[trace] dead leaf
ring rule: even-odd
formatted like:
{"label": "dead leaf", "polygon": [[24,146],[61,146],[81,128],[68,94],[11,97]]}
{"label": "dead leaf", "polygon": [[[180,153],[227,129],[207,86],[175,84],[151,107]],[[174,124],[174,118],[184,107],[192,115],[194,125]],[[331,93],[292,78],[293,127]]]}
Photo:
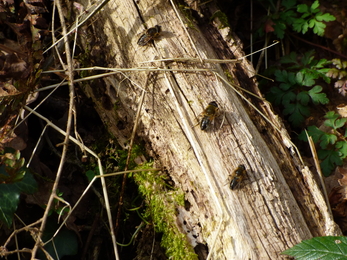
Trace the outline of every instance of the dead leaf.
{"label": "dead leaf", "polygon": [[0,82],[0,97],[12,96],[20,93],[22,93],[18,91],[15,86],[11,84],[12,80],[5,82]]}
{"label": "dead leaf", "polygon": [[337,171],[342,175],[342,178],[338,180],[339,184],[342,186],[347,186],[347,169],[346,169],[342,167],[337,167]]}

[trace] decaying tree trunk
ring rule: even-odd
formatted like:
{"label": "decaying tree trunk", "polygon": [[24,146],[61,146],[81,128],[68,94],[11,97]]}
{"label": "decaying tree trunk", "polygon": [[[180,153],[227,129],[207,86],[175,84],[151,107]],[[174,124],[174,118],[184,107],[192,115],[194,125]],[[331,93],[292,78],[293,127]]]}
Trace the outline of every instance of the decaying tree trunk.
{"label": "decaying tree trunk", "polygon": [[[106,78],[96,87],[85,89],[94,100],[98,111],[109,130],[117,138],[121,145],[126,145],[130,137],[142,91],[146,91],[139,124],[138,135],[150,144],[150,148],[175,182],[184,192],[190,204],[189,210],[179,209],[182,214],[178,219],[178,224],[183,230],[197,233],[196,242],[208,244],[212,259],[281,259],[280,252],[304,240],[314,236],[335,235],[340,233],[328,212],[324,199],[308,168],[303,165],[286,132],[266,102],[248,99],[253,103],[260,102],[263,112],[279,128],[280,133],[242,100],[231,87],[226,84],[216,74],[224,79],[258,94],[257,83],[251,74],[252,68],[245,59],[238,63],[219,64],[193,61],[147,62],[160,59],[188,58],[201,59],[233,59],[242,57],[242,49],[235,36],[228,38],[228,28],[219,31],[217,24],[206,23],[187,27],[190,22],[176,5],[176,12],[170,1],[115,1],[108,3],[99,13],[92,24],[96,41],[91,53],[98,56],[97,63],[106,67],[124,68],[159,68],[155,71],[149,69],[141,71],[119,73]],[[199,115],[211,100],[219,103],[220,111],[213,126],[207,131],[201,131],[197,124]],[[136,43],[145,29],[144,23],[148,29],[158,24],[162,27],[162,35],[151,44],[143,47]],[[241,164],[245,165],[248,175],[237,190],[230,190],[228,176]],[[201,10],[207,20],[215,10],[211,2]],[[213,246],[215,236],[217,243]]]}

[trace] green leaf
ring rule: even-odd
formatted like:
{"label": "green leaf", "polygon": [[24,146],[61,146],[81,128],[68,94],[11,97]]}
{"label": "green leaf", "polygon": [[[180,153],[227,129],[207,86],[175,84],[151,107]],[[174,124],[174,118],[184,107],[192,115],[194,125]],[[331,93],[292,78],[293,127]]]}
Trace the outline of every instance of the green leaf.
{"label": "green leaf", "polygon": [[275,73],[276,81],[281,82],[280,87],[282,90],[286,91],[290,89],[296,84],[297,84],[296,77],[296,76],[294,73],[286,71],[287,70],[280,71],[282,70],[276,70]]}
{"label": "green leaf", "polygon": [[27,171],[22,180],[23,181],[13,183],[14,186],[22,193],[31,194],[36,192],[38,187],[37,184],[37,183],[32,174],[28,172]]}
{"label": "green leaf", "polygon": [[285,64],[289,63],[293,63],[299,65],[299,64],[297,60],[297,54],[295,52],[291,52],[290,54],[283,56],[280,60],[281,63]]}
{"label": "green leaf", "polygon": [[312,48],[312,50],[305,52],[301,60],[301,62],[302,62],[304,66],[308,66],[311,65],[311,64],[314,59],[314,54],[315,52]]}
{"label": "green leaf", "polygon": [[291,102],[295,101],[296,97],[296,96],[292,91],[288,91],[287,93],[286,91],[282,98],[282,104],[285,106],[290,106]]}
{"label": "green leaf", "polygon": [[312,19],[312,22],[313,26],[311,28],[313,27],[313,32],[318,35],[320,36],[324,36],[324,32],[326,27],[327,26],[323,23]]}
{"label": "green leaf", "polygon": [[297,96],[297,99],[302,105],[307,106],[307,105],[310,100],[310,95],[309,97],[308,92],[304,91],[300,92]]}
{"label": "green leaf", "polygon": [[317,0],[311,5],[310,10],[311,13],[316,11],[319,6],[319,1]]}
{"label": "green leaf", "polygon": [[309,90],[308,93],[310,96],[314,104],[319,104],[317,103],[323,104],[327,104],[329,103],[329,99],[327,97],[325,93],[321,93],[322,89],[322,87],[318,85],[316,85],[316,86]]}
{"label": "green leaf", "polygon": [[318,16],[317,14],[316,19],[319,21],[323,21],[327,22],[336,20],[336,17],[330,14],[330,13],[326,13]]}
{"label": "green leaf", "polygon": [[334,111],[331,111],[327,112],[325,116],[323,117],[327,119],[336,120],[338,117],[339,119],[339,114],[338,114]]}
{"label": "green leaf", "polygon": [[321,168],[323,173],[325,176],[329,176],[334,169],[339,165],[342,165],[342,160],[337,151],[331,150],[320,150],[317,152],[319,160],[322,160],[321,164]]}
{"label": "green leaf", "polygon": [[302,32],[305,33],[304,31],[304,27],[306,27],[306,32],[307,30],[308,25],[307,25],[305,20],[301,18],[299,18],[295,20],[293,24],[293,27],[294,31],[298,32]]}
{"label": "green leaf", "polygon": [[[308,134],[308,135],[312,137],[314,143],[316,143],[321,140],[321,136],[325,134],[325,132],[324,132],[315,126],[308,126],[307,130]],[[302,134],[303,133],[301,140],[303,140],[307,141],[307,138],[305,133],[303,130]]]}
{"label": "green leaf", "polygon": [[291,248],[286,250],[281,254],[283,254],[295,257],[295,259],[300,260],[319,260],[317,259],[325,260],[329,260],[334,259],[336,260],[341,259],[346,259],[347,255],[347,237],[340,237],[328,236],[326,237],[317,237],[307,240],[305,240]]}
{"label": "green leaf", "polygon": [[311,86],[315,84],[315,79],[317,78],[314,74],[316,73],[311,73],[311,71],[307,72],[309,73],[304,73],[300,72],[298,72],[303,74],[303,78],[301,84],[304,86]]}
{"label": "green leaf", "polygon": [[303,104],[297,103],[294,104],[292,103],[288,104],[287,105],[283,111],[283,114],[286,115],[290,115],[288,119],[292,124],[296,127],[300,126],[304,121],[306,116],[307,118],[310,114],[308,107],[301,105]]}
{"label": "green leaf", "polygon": [[32,175],[27,171],[23,179],[20,181],[8,184],[0,184],[0,220],[4,223],[9,227],[11,226],[12,222],[13,215],[17,209],[19,201],[20,193],[24,192],[28,194],[34,193],[37,189],[37,184],[35,180]]}
{"label": "green leaf", "polygon": [[321,141],[320,145],[322,149],[326,149],[327,148],[329,144],[335,144],[335,143],[337,140],[337,136],[334,134],[324,133],[321,137],[320,139]]}
{"label": "green leaf", "polygon": [[283,39],[284,37],[285,30],[286,28],[286,24],[282,22],[279,21],[277,22],[273,25],[275,35],[280,39]]}
{"label": "green leaf", "polygon": [[276,81],[281,82],[287,82],[288,74],[289,73],[285,70],[281,71],[283,70],[277,70],[274,72],[275,78],[276,76]]}
{"label": "green leaf", "polygon": [[89,182],[92,181],[92,180],[96,175],[94,171],[93,170],[89,170],[85,173],[87,177]]}
{"label": "green leaf", "polygon": [[347,119],[347,118],[345,118],[337,119],[341,116],[333,111],[329,111],[329,113],[328,111],[324,117],[328,120],[325,120],[323,124],[334,129],[335,130],[336,130],[341,127],[346,123]]}
{"label": "green leaf", "polygon": [[282,2],[282,6],[283,6],[287,9],[288,9],[292,8],[296,6],[296,0],[283,0]]}
{"label": "green leaf", "polygon": [[345,141],[340,141],[336,143],[336,146],[335,146],[340,154],[339,156],[343,159],[346,158],[347,154],[347,142]]}
{"label": "green leaf", "polygon": [[[76,255],[78,252],[78,240],[76,235],[73,231],[69,230],[64,226],[62,229],[56,236],[53,240],[53,244],[52,242],[47,243],[44,247],[47,252],[55,259],[62,259],[62,257],[72,255]],[[42,237],[43,243],[52,238],[56,231],[59,226],[53,218],[49,218],[47,222],[46,227],[44,233]],[[41,250],[40,252],[39,250],[38,255],[40,259],[47,259]],[[59,255],[57,257],[55,252]]]}
{"label": "green leaf", "polygon": [[292,24],[297,18],[297,13],[293,10],[288,10],[286,11],[281,13],[280,19],[285,25]]}
{"label": "green leaf", "polygon": [[308,7],[306,4],[301,4],[297,6],[297,11],[301,13],[307,13],[309,8]]}
{"label": "green leaf", "polygon": [[308,28],[309,26],[307,21],[305,21],[302,25],[302,29],[301,30],[302,34],[305,34],[308,30]]}
{"label": "green leaf", "polygon": [[12,224],[13,215],[17,209],[19,201],[20,193],[16,187],[15,188],[13,184],[0,184],[0,220],[8,226],[6,227],[10,227]]}
{"label": "green leaf", "polygon": [[[321,60],[316,60],[314,64],[311,65],[312,67],[317,68],[324,68],[325,65],[330,65],[331,63],[331,61],[329,61],[326,59],[319,59]],[[326,70],[328,71],[328,67]]]}

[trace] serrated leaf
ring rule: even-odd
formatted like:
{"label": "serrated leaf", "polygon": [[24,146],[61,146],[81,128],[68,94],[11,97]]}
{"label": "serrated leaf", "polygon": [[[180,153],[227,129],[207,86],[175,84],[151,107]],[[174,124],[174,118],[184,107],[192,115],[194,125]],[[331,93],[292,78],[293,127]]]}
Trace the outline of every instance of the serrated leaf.
{"label": "serrated leaf", "polygon": [[331,13],[326,13],[324,14],[315,16],[317,17],[315,18],[319,21],[323,21],[327,22],[336,20],[336,17],[330,14]]}
{"label": "serrated leaf", "polygon": [[314,71],[309,70],[311,71],[307,71],[309,72],[303,74],[303,79],[301,83],[304,86],[309,86],[309,87],[315,84],[315,80],[317,77],[314,72]]}
{"label": "serrated leaf", "polygon": [[288,119],[293,125],[297,127],[298,126],[304,122],[306,116],[307,118],[310,114],[308,107],[304,106],[299,103],[294,103],[296,104],[291,103],[289,104],[287,104],[283,111],[283,114],[286,115],[290,115]]}
{"label": "serrated leaf", "polygon": [[309,90],[308,93],[310,96],[314,104],[319,104],[317,103],[323,104],[327,104],[329,103],[329,99],[327,97],[325,93],[321,93],[322,89],[322,87],[318,85],[316,85],[316,86]]}
{"label": "serrated leaf", "polygon": [[295,20],[296,18],[297,20],[297,13],[293,10],[288,10],[284,12],[283,12],[281,16],[281,20],[286,24],[292,24]]}
{"label": "serrated leaf", "polygon": [[340,118],[342,119],[337,119],[335,122],[335,129],[337,129],[345,125],[345,124],[347,120],[347,118]]}
{"label": "serrated leaf", "polygon": [[283,39],[284,38],[285,28],[286,30],[286,25],[282,22],[276,22],[273,26],[275,35],[280,39]]}
{"label": "serrated leaf", "polygon": [[[325,132],[324,132],[315,126],[309,126],[307,129],[308,135],[311,136],[315,144],[316,143],[321,140],[321,136],[325,134]],[[305,132],[303,132],[305,135],[306,136]],[[306,139],[307,141],[307,138]]]}
{"label": "serrated leaf", "polygon": [[335,147],[339,150],[337,151],[341,154],[339,155],[343,160],[347,155],[347,142],[345,141],[340,141],[338,142],[337,142]]}
{"label": "serrated leaf", "polygon": [[328,119],[324,121],[324,125],[325,125],[332,128],[336,130],[337,129],[341,127],[346,123],[347,119],[347,118],[345,118],[337,119],[341,116],[334,111],[330,111],[328,112],[325,114],[324,118]]}
{"label": "serrated leaf", "polygon": [[342,165],[342,160],[339,156],[339,154],[337,151],[331,150],[320,150],[317,152],[319,160],[322,160],[321,165],[321,167],[322,171],[325,176],[329,176],[334,169],[339,165]]}
{"label": "serrated leaf", "polygon": [[299,73],[296,73],[296,82],[300,83],[300,85],[303,81],[304,76],[303,75],[301,72],[297,72]]}
{"label": "serrated leaf", "polygon": [[[302,32],[306,22],[304,19],[300,18],[299,18],[295,20],[293,24],[293,27],[294,31],[298,32]],[[306,30],[307,32],[307,27],[308,27],[306,24]]]}
{"label": "serrated leaf", "polygon": [[317,21],[316,20],[314,24],[313,31],[314,33],[320,36],[323,36],[324,34],[324,33],[326,26],[324,23]]}
{"label": "serrated leaf", "polygon": [[313,28],[314,27],[316,22],[318,22],[314,19],[310,19],[308,22],[308,26],[309,28]]}
{"label": "serrated leaf", "polygon": [[[288,86],[295,85],[297,83],[295,74],[293,72],[289,72],[285,70],[276,70],[274,74],[275,74],[276,78],[276,81],[281,82],[288,84],[290,85]],[[283,89],[285,90],[289,89],[287,88]]]}
{"label": "serrated leaf", "polygon": [[304,91],[300,92],[297,96],[297,101],[299,101],[302,105],[307,106],[307,105],[310,100],[310,95],[309,97],[308,92]]}
{"label": "serrated leaf", "polygon": [[308,12],[308,8],[309,9],[307,5],[305,4],[301,4],[297,6],[297,11],[301,13],[304,13]]}
{"label": "serrated leaf", "polygon": [[295,6],[296,6],[296,0],[283,0],[282,2],[282,6],[283,6],[287,9],[289,9]]}
{"label": "serrated leaf", "polygon": [[290,63],[294,63],[298,65],[300,64],[297,61],[297,54],[295,52],[291,52],[290,54],[283,56],[280,60],[281,63],[285,64]]}
{"label": "serrated leaf", "polygon": [[326,237],[317,237],[307,240],[305,240],[291,248],[282,252],[282,254],[289,255],[294,257],[298,260],[316,260],[320,259],[322,260],[341,259],[346,259],[347,255],[347,237],[338,237],[328,236]]}
{"label": "serrated leaf", "polygon": [[272,87],[269,92],[266,96],[266,99],[270,101],[272,103],[276,105],[280,105],[282,101],[282,98],[285,92],[281,89],[277,87]]}
{"label": "serrated leaf", "polygon": [[311,8],[311,12],[315,10],[319,7],[319,1],[317,0],[311,5],[310,10]]}
{"label": "serrated leaf", "polygon": [[325,133],[323,133],[325,134],[320,137],[321,142],[320,145],[322,149],[326,149],[327,148],[329,144],[335,144],[335,143],[337,140],[337,136],[333,134]]}
{"label": "serrated leaf", "polygon": [[281,82],[286,82],[287,74],[288,72],[284,70],[283,71],[281,70],[277,70],[274,72],[275,78],[276,76],[276,81]]}
{"label": "serrated leaf", "polygon": [[[321,59],[317,61],[315,62],[317,63],[313,64],[312,63],[313,67],[318,68],[324,68],[325,65],[327,65],[331,64],[331,61],[329,61],[326,59]],[[325,69],[328,70],[328,68]]]}
{"label": "serrated leaf", "polygon": [[313,59],[314,59],[314,55],[313,57],[315,51],[314,50],[310,50],[310,51],[305,52],[301,60],[301,62],[302,62],[304,66],[310,65]]}
{"label": "serrated leaf", "polygon": [[291,91],[287,92],[285,92],[282,97],[282,104],[285,106],[287,106],[296,99],[296,95]]}
{"label": "serrated leaf", "polygon": [[309,28],[308,23],[309,22],[306,22],[302,24],[302,26],[301,33],[304,34],[308,31],[308,26]]}
{"label": "serrated leaf", "polygon": [[324,117],[324,118],[328,119],[337,120],[335,119],[339,118],[339,114],[338,114],[334,111],[328,111]]}

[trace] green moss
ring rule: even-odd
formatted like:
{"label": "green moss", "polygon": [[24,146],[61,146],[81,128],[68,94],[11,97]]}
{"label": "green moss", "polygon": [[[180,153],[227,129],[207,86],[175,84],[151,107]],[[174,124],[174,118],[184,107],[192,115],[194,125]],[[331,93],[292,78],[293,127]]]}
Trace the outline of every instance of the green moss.
{"label": "green moss", "polygon": [[229,70],[225,70],[224,73],[227,77],[227,79],[228,79],[230,83],[235,84],[234,81],[233,77]]}
{"label": "green moss", "polygon": [[226,14],[219,10],[217,11],[211,16],[210,21],[215,20],[213,19],[218,18],[220,22],[220,24],[218,28],[218,29],[222,29],[228,27],[230,27],[227,16],[226,15]]}
{"label": "green moss", "polygon": [[[164,178],[156,172],[142,172],[140,173],[134,174],[134,180],[138,183],[139,191],[145,198],[148,204],[147,210],[145,214],[153,220],[157,232],[163,233],[161,244],[166,250],[167,256],[171,259],[183,259],[188,260],[192,259],[196,260],[197,256],[184,234],[180,232],[176,224],[176,205],[184,205],[184,194],[182,191],[166,189],[166,185]],[[152,167],[152,163],[149,163],[141,167],[141,169]]]}
{"label": "green moss", "polygon": [[196,29],[195,26],[195,22],[196,22],[192,14],[191,9],[190,7],[180,4],[178,6],[180,10],[181,10],[183,14],[186,19],[187,26],[190,28],[195,29]]}

